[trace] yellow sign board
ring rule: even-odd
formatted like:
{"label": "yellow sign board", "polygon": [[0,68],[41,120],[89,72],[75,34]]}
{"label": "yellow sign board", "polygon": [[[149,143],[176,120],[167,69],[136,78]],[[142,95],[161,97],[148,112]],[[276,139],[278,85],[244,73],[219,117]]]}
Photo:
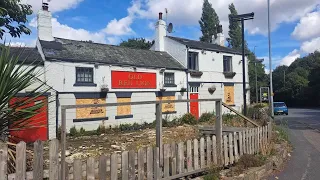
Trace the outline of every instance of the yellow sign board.
{"label": "yellow sign board", "polygon": [[224,86],[224,95],[225,103],[228,105],[232,105],[236,104],[234,102],[234,86]]}
{"label": "yellow sign board", "polygon": [[[117,106],[117,114],[118,116],[127,115],[131,115],[131,105],[120,105],[122,106]],[[131,102],[131,98],[117,98],[117,103]]]}
{"label": "yellow sign board", "polygon": [[[89,118],[93,118],[106,117],[106,107],[90,107],[88,108],[77,108],[76,111],[76,118],[78,119]],[[104,98],[101,98],[97,99],[76,99],[76,105],[87,104],[102,104],[106,103],[106,100]]]}
{"label": "yellow sign board", "polygon": [[[174,112],[175,110],[175,103],[163,103],[162,106],[162,112]],[[166,96],[162,97],[157,97],[157,101],[161,100],[165,101],[166,100],[175,100],[175,96]]]}

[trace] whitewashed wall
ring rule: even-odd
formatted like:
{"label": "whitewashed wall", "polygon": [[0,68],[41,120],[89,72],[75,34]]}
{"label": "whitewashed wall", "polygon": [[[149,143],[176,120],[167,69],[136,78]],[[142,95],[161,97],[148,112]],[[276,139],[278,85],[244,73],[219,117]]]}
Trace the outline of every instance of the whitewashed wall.
{"label": "whitewashed wall", "polygon": [[[109,103],[113,103],[117,102],[117,98],[114,92],[133,92],[131,98],[131,102],[146,101],[156,101],[156,91],[160,91],[164,80],[163,73],[159,73],[159,69],[136,68],[135,72],[142,72],[157,73],[157,89],[112,89],[111,84],[111,71],[130,71],[134,72],[134,69],[130,67],[124,67],[104,65],[100,65],[97,67],[91,64],[60,62],[52,62],[46,61],[46,75],[47,83],[55,88],[60,92],[69,92],[69,94],[59,94],[59,105],[72,105],[76,103],[76,99],[73,92],[99,92],[102,85],[108,85],[110,93],[107,93],[106,102]],[[155,105],[138,105],[130,107],[133,118],[121,119],[115,119],[117,112],[117,107],[106,107],[106,115],[109,119],[103,122],[105,126],[116,126],[121,124],[130,123],[130,124],[134,123],[153,122],[155,119]],[[97,85],[97,87],[74,86],[76,76],[75,67],[90,67],[94,68],[94,81]],[[83,127],[87,130],[95,130],[103,121],[73,122],[73,119],[76,119],[76,109],[67,110],[67,131],[74,125],[78,128]],[[165,87],[166,91],[180,91],[182,87],[186,89],[186,75],[185,71],[169,70],[168,69],[164,72],[175,72],[175,82],[178,87]],[[175,104],[176,114],[164,115],[162,116],[171,119],[177,116],[181,116],[187,112],[187,108],[186,103]],[[182,94],[178,92],[175,93],[176,99],[187,99],[186,92]],[[59,108],[59,124],[61,124],[61,108]]]}

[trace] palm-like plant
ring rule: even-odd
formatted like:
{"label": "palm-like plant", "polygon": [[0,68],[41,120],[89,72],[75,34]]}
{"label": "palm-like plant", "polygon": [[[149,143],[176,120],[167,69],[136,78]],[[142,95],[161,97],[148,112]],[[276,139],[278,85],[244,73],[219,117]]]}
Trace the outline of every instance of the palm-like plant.
{"label": "palm-like plant", "polygon": [[[40,125],[32,124],[31,118],[42,111],[47,102],[45,101],[38,101],[41,102],[36,104],[31,102],[33,102],[50,89],[46,87],[45,82],[41,82],[38,78],[44,73],[38,68],[39,62],[37,59],[31,60],[33,62],[30,62],[30,58],[24,48],[21,48],[17,51],[12,52],[9,47],[2,44],[0,47],[0,132],[2,136],[1,140],[5,141],[9,138],[10,131],[18,131],[22,129],[32,128]],[[14,148],[11,143],[9,143],[10,147],[9,151],[10,157],[14,159]],[[20,92],[26,93],[26,97],[14,98]],[[13,165],[11,160],[8,165]],[[27,88],[30,91],[26,91]]]}

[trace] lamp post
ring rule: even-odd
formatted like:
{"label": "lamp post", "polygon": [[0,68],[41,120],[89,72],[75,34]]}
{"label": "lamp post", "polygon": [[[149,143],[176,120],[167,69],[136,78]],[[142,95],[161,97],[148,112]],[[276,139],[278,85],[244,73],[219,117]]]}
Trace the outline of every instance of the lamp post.
{"label": "lamp post", "polygon": [[246,95],[246,86],[245,65],[245,50],[244,33],[244,21],[246,20],[250,20],[254,18],[254,14],[252,11],[252,13],[236,15],[230,15],[230,18],[234,20],[235,21],[241,21],[242,31],[242,59],[243,77],[243,94],[244,110],[244,114],[246,117],[247,112]]}
{"label": "lamp post", "polygon": [[270,0],[266,1],[268,2],[268,31],[268,36],[269,52],[269,66],[270,74],[269,72],[270,80],[270,105],[269,105],[271,109],[271,116],[273,119],[274,115],[273,98],[273,90],[272,73],[272,65],[271,48],[271,40],[270,23]]}

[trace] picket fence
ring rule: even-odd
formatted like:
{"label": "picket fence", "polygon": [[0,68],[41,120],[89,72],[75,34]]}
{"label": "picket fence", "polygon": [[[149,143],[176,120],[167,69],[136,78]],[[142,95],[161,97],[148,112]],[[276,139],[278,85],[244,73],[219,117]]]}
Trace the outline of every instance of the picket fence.
{"label": "picket fence", "polygon": [[[214,164],[220,166],[230,166],[237,162],[243,154],[253,154],[257,153],[269,143],[271,136],[271,123],[265,126],[250,129],[240,132],[236,132],[223,135],[221,157],[217,153],[216,137],[203,137],[199,139],[189,140],[185,142],[166,144],[163,145],[163,152],[159,154],[159,148],[155,147],[141,148],[137,151],[124,151],[120,154],[116,153],[109,155],[103,155],[97,158],[90,157],[84,161],[76,158],[72,164],[68,164],[66,171],[67,177],[64,179],[73,179],[77,180],[84,179],[92,180],[97,179],[104,180],[108,179],[113,180],[119,179],[124,180],[131,180],[136,179],[140,180],[147,179],[174,179],[200,173],[204,171]],[[49,180],[54,180],[61,179],[60,174],[61,170],[59,160],[59,141],[56,139],[50,141],[49,148],[49,169],[44,171],[43,146],[43,142],[37,141],[34,143],[33,172],[26,172],[26,143],[20,142],[16,147],[16,173],[7,175],[7,162],[8,156],[7,145],[3,143],[0,144],[0,180],[5,179],[15,179],[19,180],[26,179],[32,179],[39,180],[45,178],[49,178]]]}

